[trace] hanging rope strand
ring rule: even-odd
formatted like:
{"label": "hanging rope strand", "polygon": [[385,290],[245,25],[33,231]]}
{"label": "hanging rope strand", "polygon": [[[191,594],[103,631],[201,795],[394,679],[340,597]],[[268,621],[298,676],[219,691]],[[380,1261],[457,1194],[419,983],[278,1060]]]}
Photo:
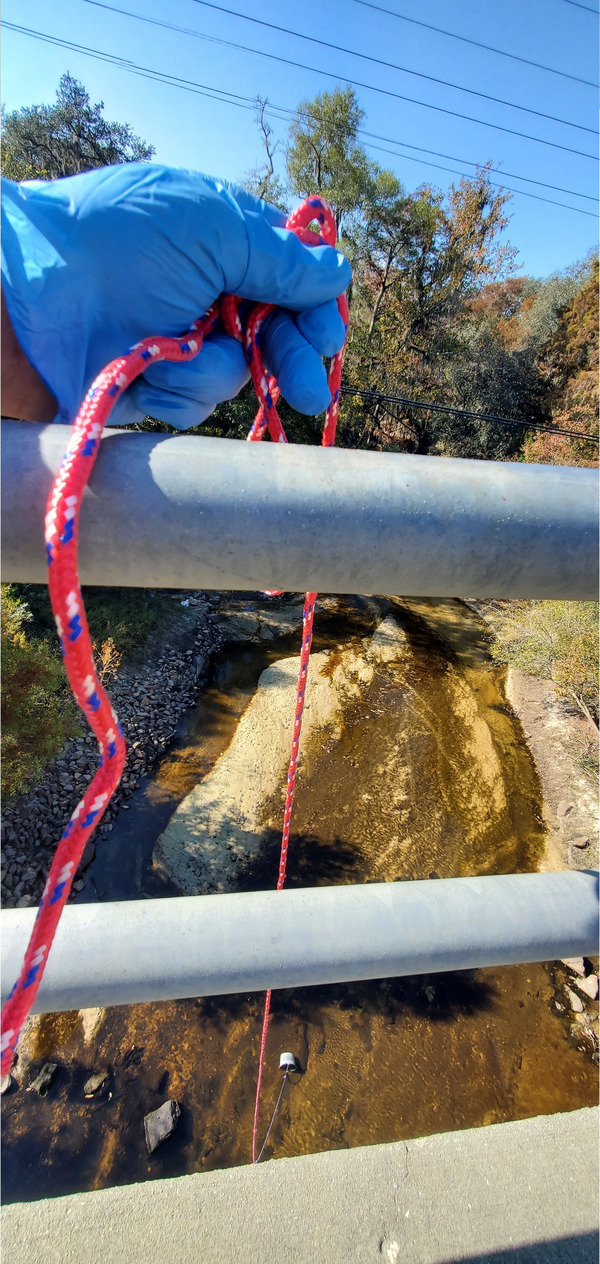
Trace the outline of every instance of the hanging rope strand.
{"label": "hanging rope strand", "polygon": [[[230,335],[244,341],[246,354],[256,392],[261,404],[248,436],[248,441],[260,441],[268,429],[272,442],[288,442],[276,408],[279,389],[274,379],[267,377],[262,359],[259,337],[262,324],[273,308],[267,304],[255,307],[249,320],[244,337],[238,310],[240,300],[228,298],[225,302],[223,320]],[[302,720],[305,702],[308,668],[312,642],[316,592],[306,593],[303,615],[302,643],[291,751],[288,772],[277,887],[281,891],[285,882]],[[322,198],[310,198],[287,220],[287,226],[311,245],[318,239],[308,226],[315,220],[319,221],[321,238],[331,245],[336,245],[336,225],[332,210]],[[332,358],[328,378],[331,399],[325,415],[322,446],[331,447],[335,441],[345,343],[344,347]],[[252,1164],[257,1163],[262,1155],[266,1139],[257,1158],[257,1142],[262,1082],[271,1006],[271,990],[266,992],[261,1033],[252,1134]],[[348,309],[345,295],[338,298],[338,309],[343,320],[346,337],[348,328]]]}

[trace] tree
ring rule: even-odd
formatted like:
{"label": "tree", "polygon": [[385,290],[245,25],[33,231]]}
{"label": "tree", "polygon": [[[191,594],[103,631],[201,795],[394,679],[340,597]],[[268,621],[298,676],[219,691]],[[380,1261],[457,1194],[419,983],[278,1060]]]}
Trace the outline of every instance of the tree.
{"label": "tree", "polygon": [[[461,398],[461,383],[452,373],[465,348],[460,336],[469,319],[469,304],[484,286],[512,267],[514,250],[498,240],[507,222],[504,208],[509,195],[492,190],[487,166],[451,189],[447,198],[427,185],[406,197],[390,172],[379,173],[371,187],[380,189],[365,206],[362,256],[355,271],[354,327],[349,351],[348,378],[361,388],[462,407],[473,407],[473,401]],[[465,455],[491,455],[488,448],[497,444],[498,431],[483,430],[468,422],[461,431],[451,416],[406,406],[380,402],[344,407],[344,431],[354,444],[406,448],[417,452],[442,451]]]}
{"label": "tree", "polygon": [[289,130],[287,158],[287,174],[293,193],[303,198],[317,191],[332,205],[339,234],[349,223],[354,213],[363,205],[371,178],[372,169],[363,147],[358,143],[358,129],[364,115],[358,104],[354,90],[349,86],[344,89],[336,88],[333,93],[318,94],[313,101],[301,101]]}
{"label": "tree", "polygon": [[2,173],[13,180],[39,179],[53,179],[79,173],[90,169],[124,162],[147,161],[154,155],[154,148],[134,135],[129,125],[109,122],[103,118],[103,101],[91,106],[89,95],[82,84],[67,73],[61,77],[54,104],[28,107],[8,113],[2,120]]}
{"label": "tree", "polygon": [[[540,378],[545,390],[546,405],[553,423],[559,428],[579,431],[583,436],[598,433],[599,392],[598,387],[599,345],[598,312],[599,282],[598,258],[594,258],[587,278],[569,303],[557,317],[554,331],[540,350],[538,360]],[[580,440],[565,436],[540,433],[527,442],[525,452],[528,461],[586,466],[596,466],[598,462],[598,445],[584,439]]]}
{"label": "tree", "polygon": [[243,181],[243,187],[256,196],[285,211],[289,211],[287,189],[275,172],[275,157],[280,146],[279,142],[274,140],[274,131],[266,116],[269,99],[258,96],[256,102],[256,122],[261,135],[265,158],[262,164],[252,168]]}

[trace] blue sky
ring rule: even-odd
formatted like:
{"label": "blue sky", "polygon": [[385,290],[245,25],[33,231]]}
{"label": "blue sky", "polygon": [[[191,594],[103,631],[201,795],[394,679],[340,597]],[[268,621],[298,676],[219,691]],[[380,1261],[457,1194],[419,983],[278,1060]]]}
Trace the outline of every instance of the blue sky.
{"label": "blue sky", "polygon": [[[106,0],[117,8],[185,28],[187,33],[168,30],[81,0],[4,0],[3,20],[114,55],[133,64],[252,99],[260,94],[289,112],[302,100],[355,79],[368,86],[356,88],[367,131],[405,144],[390,154],[369,146],[386,143],[365,141],[372,157],[395,172],[409,192],[425,181],[446,190],[451,181],[489,159],[505,172],[505,185],[596,214],[598,204],[576,195],[598,196],[598,163],[566,150],[596,154],[596,90],[399,20],[352,0],[330,0],[310,12],[290,0],[222,0],[222,6],[402,66],[404,70],[388,68],[268,29],[191,0]],[[84,83],[93,101],[103,100],[107,119],[129,123],[135,132],[156,147],[156,160],[199,169],[236,181],[261,159],[260,142],[252,110],[143,78],[123,68],[4,29],[2,100],[6,109],[52,102],[60,75],[67,70]],[[594,14],[563,0],[375,0],[381,6],[589,81],[597,81],[598,19]],[[597,245],[596,218],[524,196],[513,197],[508,237],[519,251],[518,270],[540,277],[573,264]],[[408,74],[410,69],[579,125],[572,127]],[[223,39],[300,63],[315,70],[297,68],[225,45]],[[511,130],[502,131],[442,112],[443,108]],[[374,87],[440,107],[436,110],[377,92]],[[517,176],[564,188],[566,193],[526,183]],[[551,147],[511,133],[521,132],[566,148]],[[287,122],[271,121],[283,143]],[[408,144],[451,157],[427,156]]]}

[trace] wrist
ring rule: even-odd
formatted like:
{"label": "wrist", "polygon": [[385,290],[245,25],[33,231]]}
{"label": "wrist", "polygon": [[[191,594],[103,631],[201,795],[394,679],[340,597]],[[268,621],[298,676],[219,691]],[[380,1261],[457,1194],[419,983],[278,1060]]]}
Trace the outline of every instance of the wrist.
{"label": "wrist", "polygon": [[4,296],[2,291],[1,305],[2,365],[1,369],[2,415],[22,420],[41,422],[52,422],[58,413],[57,402],[27,358],[18,341],[11,322]]}

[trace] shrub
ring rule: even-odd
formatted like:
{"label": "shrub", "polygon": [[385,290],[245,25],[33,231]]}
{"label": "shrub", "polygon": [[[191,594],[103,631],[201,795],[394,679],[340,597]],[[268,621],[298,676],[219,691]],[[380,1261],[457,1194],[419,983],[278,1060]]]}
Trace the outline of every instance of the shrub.
{"label": "shrub", "polygon": [[28,782],[40,776],[49,762],[58,755],[65,741],[79,731],[78,712],[70,697],[64,669],[58,652],[47,641],[27,638],[24,627],[32,618],[29,608],[8,585],[2,585],[0,621],[2,658],[2,687],[1,786],[3,794],[9,799],[26,789]]}
{"label": "shrub", "polygon": [[599,607],[597,603],[544,601],[540,602],[516,602],[504,612],[503,619],[496,633],[496,642],[491,652],[496,659],[553,681],[559,694],[571,699],[591,722],[598,726],[598,701]]}

